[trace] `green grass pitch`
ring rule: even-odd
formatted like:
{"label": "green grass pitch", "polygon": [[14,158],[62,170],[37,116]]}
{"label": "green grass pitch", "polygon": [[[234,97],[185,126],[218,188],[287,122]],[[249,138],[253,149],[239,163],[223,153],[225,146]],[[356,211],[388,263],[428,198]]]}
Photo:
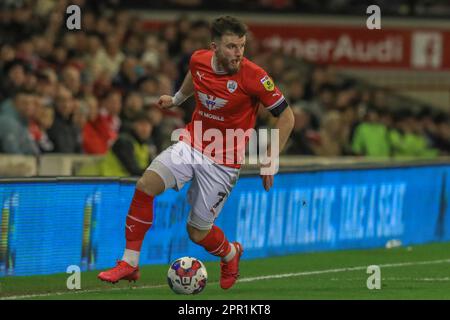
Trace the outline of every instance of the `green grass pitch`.
{"label": "green grass pitch", "polygon": [[[300,299],[450,299],[450,243],[434,243],[425,245],[387,249],[357,250],[300,254],[251,260],[241,261],[240,279],[234,287],[226,291],[222,290],[219,285],[219,262],[206,263],[209,279],[205,290],[198,295],[192,296],[175,295],[168,287],[166,277],[168,265],[145,266],[141,268],[141,279],[133,285],[123,281],[115,285],[99,281],[96,277],[98,271],[85,272],[81,274],[81,290],[67,290],[66,283],[69,274],[61,274],[45,276],[15,277],[0,277],[0,299],[157,299],[162,300],[181,299],[186,301],[193,300],[223,299],[234,300],[281,299],[285,300]],[[381,289],[368,290],[366,281],[370,275],[366,272],[369,265],[379,265],[381,272]]]}

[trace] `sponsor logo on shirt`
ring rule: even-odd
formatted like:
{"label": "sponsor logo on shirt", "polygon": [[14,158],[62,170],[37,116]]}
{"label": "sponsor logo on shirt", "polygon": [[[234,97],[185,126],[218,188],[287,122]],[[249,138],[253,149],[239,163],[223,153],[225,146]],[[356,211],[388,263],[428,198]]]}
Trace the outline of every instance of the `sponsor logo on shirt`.
{"label": "sponsor logo on shirt", "polygon": [[201,92],[198,92],[199,99],[203,105],[204,106],[210,111],[217,110],[225,106],[225,104],[229,101],[224,99],[205,94]]}
{"label": "sponsor logo on shirt", "polygon": [[219,116],[204,112],[201,110],[200,109],[199,114],[203,117],[204,117],[215,120],[223,122],[224,121],[224,117],[223,116]]}
{"label": "sponsor logo on shirt", "polygon": [[267,75],[260,79],[260,81],[264,87],[267,91],[273,91],[275,88],[274,81],[273,83],[272,79]]}

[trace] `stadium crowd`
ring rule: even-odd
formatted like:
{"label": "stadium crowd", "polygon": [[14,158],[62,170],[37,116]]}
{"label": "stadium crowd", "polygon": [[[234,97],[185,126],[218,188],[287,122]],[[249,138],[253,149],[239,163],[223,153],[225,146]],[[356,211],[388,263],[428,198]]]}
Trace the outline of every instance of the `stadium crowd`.
{"label": "stadium crowd", "polygon": [[179,9],[202,10],[231,11],[239,11],[258,12],[262,13],[269,12],[272,14],[283,13],[318,14],[360,15],[365,13],[368,6],[373,5],[377,5],[382,8],[383,16],[411,16],[448,18],[450,14],[450,7],[447,0],[353,0],[223,0],[219,1],[199,0],[152,0],[150,4],[139,0],[109,0],[119,6],[124,2],[129,6],[143,8],[143,7],[161,10],[175,10]]}
{"label": "stadium crowd", "polygon": [[[187,71],[190,56],[194,50],[209,47],[209,26],[207,21],[190,19],[184,16],[155,30],[146,30],[137,16],[131,11],[98,7],[95,1],[71,1],[82,8],[82,29],[70,31],[65,26],[67,1],[38,0],[34,1],[5,1],[0,12],[0,153],[35,155],[43,153],[77,153],[105,155],[105,164],[94,173],[105,175],[139,175],[155,155],[171,144],[171,134],[174,129],[183,127],[189,121],[194,105],[193,97],[180,107],[163,111],[157,107],[156,102],[161,94],[174,94]],[[277,52],[265,52],[250,34],[247,41],[246,56],[266,69],[285,95],[293,108],[296,118],[295,129],[283,154],[330,156],[355,155],[385,157],[413,156],[418,157],[431,157],[450,154],[450,123],[448,114],[426,106],[414,109],[407,105],[393,107],[389,102],[391,93],[387,90],[367,87],[351,79],[343,78],[330,66],[312,65]],[[273,120],[263,108],[259,108],[257,127],[268,127]]]}

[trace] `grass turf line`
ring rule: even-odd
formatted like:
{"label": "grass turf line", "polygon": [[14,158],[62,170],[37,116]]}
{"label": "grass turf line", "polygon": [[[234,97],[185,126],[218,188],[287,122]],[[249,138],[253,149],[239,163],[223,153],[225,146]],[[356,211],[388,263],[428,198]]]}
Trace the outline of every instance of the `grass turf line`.
{"label": "grass turf line", "polygon": [[[206,263],[209,277],[207,288],[198,296],[182,296],[172,293],[166,283],[166,273],[169,266],[163,265],[142,267],[142,277],[135,285],[124,282],[114,285],[100,282],[96,277],[98,271],[85,272],[81,274],[82,291],[72,292],[66,288],[66,281],[70,274],[62,274],[46,276],[18,277],[8,277],[0,278],[0,299],[9,297],[39,299],[178,299],[186,300],[223,299],[231,300],[236,299],[450,299],[450,281],[445,281],[449,276],[449,268],[450,260],[433,263],[431,261],[450,259],[450,243],[436,243],[405,248],[339,251],[302,254],[241,261],[241,280],[232,289],[225,291],[218,286],[219,268],[218,262]],[[381,268],[382,290],[368,290],[366,286],[368,275],[365,268],[370,265],[387,265]],[[263,276],[284,275],[291,274],[280,278],[259,279]],[[389,264],[401,264],[407,263],[389,268]],[[432,263],[420,264],[419,261],[427,261]]]}

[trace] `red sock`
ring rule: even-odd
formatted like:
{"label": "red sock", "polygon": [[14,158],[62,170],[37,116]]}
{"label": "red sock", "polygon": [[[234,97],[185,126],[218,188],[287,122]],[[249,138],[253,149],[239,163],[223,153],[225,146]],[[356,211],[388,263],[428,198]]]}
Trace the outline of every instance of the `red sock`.
{"label": "red sock", "polygon": [[125,230],[126,238],[126,248],[136,251],[140,251],[147,230],[151,227],[153,220],[153,201],[154,197],[147,194],[135,188],[135,191],[128,213],[126,220],[126,226]]}
{"label": "red sock", "polygon": [[229,241],[226,238],[222,230],[218,226],[213,225],[212,229],[210,231],[204,239],[197,243],[198,244],[204,247],[207,251],[213,255],[218,256],[223,258],[230,253],[231,249]]}

